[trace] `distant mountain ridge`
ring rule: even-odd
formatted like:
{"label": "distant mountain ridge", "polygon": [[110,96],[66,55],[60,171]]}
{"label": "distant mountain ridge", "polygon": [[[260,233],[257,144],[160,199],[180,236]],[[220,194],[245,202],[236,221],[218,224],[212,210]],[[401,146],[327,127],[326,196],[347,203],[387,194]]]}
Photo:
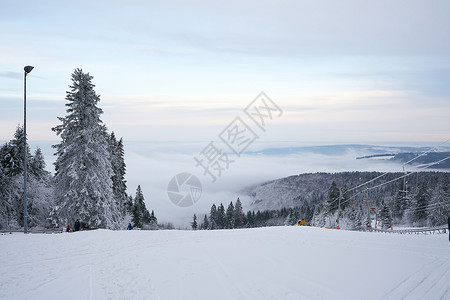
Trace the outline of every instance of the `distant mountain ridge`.
{"label": "distant mountain ridge", "polygon": [[[393,154],[404,153],[421,153],[432,150],[434,147],[424,146],[383,146],[359,144],[344,144],[342,145],[327,145],[311,146],[291,147],[269,148],[258,151],[254,151],[246,152],[246,154],[253,155],[259,154],[268,155],[285,155],[305,153],[312,153],[326,155],[342,155],[347,154],[350,152],[361,153],[360,156],[378,155],[389,153]],[[445,147],[439,147],[442,151],[446,152],[450,151],[450,146]]]}

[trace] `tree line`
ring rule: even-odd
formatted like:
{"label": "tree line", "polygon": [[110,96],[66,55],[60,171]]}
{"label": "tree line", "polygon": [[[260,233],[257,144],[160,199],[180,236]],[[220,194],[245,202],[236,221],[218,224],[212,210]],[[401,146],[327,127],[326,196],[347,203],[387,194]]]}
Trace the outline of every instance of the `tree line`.
{"label": "tree line", "polygon": [[301,207],[287,208],[283,208],[276,210],[249,210],[243,213],[242,203],[238,197],[236,202],[231,201],[226,210],[224,205],[221,202],[217,207],[216,204],[212,204],[209,215],[205,214],[201,222],[198,222],[196,213],[194,214],[192,223],[191,224],[192,229],[197,230],[234,229],[272,226],[291,225],[295,225],[299,219],[303,219],[307,222],[310,222],[313,217],[313,207],[306,205]]}

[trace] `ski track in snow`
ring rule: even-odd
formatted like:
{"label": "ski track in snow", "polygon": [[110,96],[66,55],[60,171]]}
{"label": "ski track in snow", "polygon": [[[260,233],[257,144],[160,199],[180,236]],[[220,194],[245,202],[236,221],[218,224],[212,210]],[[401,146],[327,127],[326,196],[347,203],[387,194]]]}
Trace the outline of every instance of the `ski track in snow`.
{"label": "ski track in snow", "polygon": [[450,263],[449,259],[444,260],[442,259],[437,259],[432,263],[424,266],[412,275],[408,276],[386,294],[384,295],[383,299],[450,299],[450,295],[449,291],[450,287],[450,278],[449,274],[450,270]]}
{"label": "ski track in snow", "polygon": [[54,234],[22,234],[0,235],[0,299],[227,299],[432,299],[450,299],[450,247],[447,235],[400,235],[329,230],[305,227],[273,227],[269,228],[210,231],[113,231],[101,230],[85,232]]}

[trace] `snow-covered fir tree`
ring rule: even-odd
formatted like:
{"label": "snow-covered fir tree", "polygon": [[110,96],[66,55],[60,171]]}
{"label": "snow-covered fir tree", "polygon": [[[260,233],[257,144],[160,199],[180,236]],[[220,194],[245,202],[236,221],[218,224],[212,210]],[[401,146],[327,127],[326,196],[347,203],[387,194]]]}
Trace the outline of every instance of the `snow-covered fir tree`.
{"label": "snow-covered fir tree", "polygon": [[338,189],[335,181],[332,181],[331,185],[328,191],[327,198],[328,209],[330,213],[334,213],[337,210],[338,206],[338,202],[340,195],[339,189]]}
{"label": "snow-covered fir tree", "polygon": [[217,229],[221,229],[225,228],[225,217],[226,219],[225,213],[225,209],[223,204],[221,203],[218,207],[217,209],[216,222]]}
{"label": "snow-covered fir tree", "polygon": [[111,163],[113,174],[111,178],[113,186],[112,186],[115,203],[115,205],[119,207],[122,213],[125,214],[127,209],[126,204],[128,197],[126,191],[127,186],[126,185],[125,175],[126,173],[126,166],[124,156],[123,140],[121,137],[118,141],[113,131],[111,134],[107,136],[109,148],[109,150],[111,157]]}
{"label": "snow-covered fir tree", "polygon": [[[0,147],[0,215],[0,228],[17,229],[23,226],[23,182],[24,136],[23,127],[18,126],[15,133],[14,139]],[[28,223],[28,227],[44,227],[53,201],[52,193],[53,189],[50,172],[45,170],[45,160],[39,147],[32,156],[27,144],[27,156],[29,157],[27,166],[28,170],[27,175],[27,201]]]}
{"label": "snow-covered fir tree", "polygon": [[412,210],[412,222],[420,226],[424,226],[426,223],[428,205],[428,201],[429,195],[427,191],[427,188],[425,183],[421,183],[418,188],[418,190],[414,198],[414,200]]}
{"label": "snow-covered fir tree", "polygon": [[447,219],[450,215],[450,184],[447,178],[439,182],[437,188],[432,192],[431,196],[431,200],[429,204],[427,209],[428,223],[429,226],[435,226],[444,225],[447,223]]}
{"label": "snow-covered fir tree", "polygon": [[191,222],[191,226],[193,230],[197,230],[198,225],[197,222],[197,217],[195,213],[193,216],[193,222]]}
{"label": "snow-covered fir tree", "polygon": [[202,229],[205,230],[209,229],[209,221],[207,215],[205,214],[202,225]]}
{"label": "snow-covered fir tree", "polygon": [[215,204],[214,204],[211,206],[209,220],[210,220],[208,228],[212,230],[217,229],[216,221],[217,219],[217,209]]}
{"label": "snow-covered fir tree", "polygon": [[396,223],[400,223],[404,217],[404,213],[408,205],[407,191],[406,182],[405,180],[401,180],[398,184],[398,190],[396,195],[394,199],[393,200],[393,210],[392,208],[393,219]]}
{"label": "snow-covered fir tree", "polygon": [[351,207],[350,210],[349,214],[350,228],[348,229],[356,230],[361,228],[362,224],[362,212],[360,207]]}
{"label": "snow-covered fir tree", "polygon": [[381,207],[379,220],[381,221],[381,225],[383,229],[390,229],[393,224],[391,212],[390,208],[388,206],[384,200],[383,200],[381,204]]}
{"label": "snow-covered fir tree", "polygon": [[120,228],[123,217],[121,208],[115,203],[112,178],[113,172],[107,137],[100,116],[104,112],[97,106],[100,99],[94,90],[94,86],[92,82],[93,77],[77,68],[72,75],[72,84],[66,96],[67,116],[57,118],[63,123],[51,129],[62,139],[60,143],[55,145],[57,158],[55,164],[55,192],[56,204],[52,213],[54,226],[62,226],[73,223],[77,218],[90,227],[116,229]]}
{"label": "snow-covered fir tree", "polygon": [[235,220],[234,219],[234,207],[233,202],[230,202],[230,203],[227,208],[225,215],[225,225],[224,227],[228,229],[233,229],[234,227]]}
{"label": "snow-covered fir tree", "polygon": [[150,216],[148,226],[145,226],[144,224],[144,229],[147,229],[154,230],[158,229],[158,224],[157,219],[155,215],[154,210],[152,210],[150,214]]}
{"label": "snow-covered fir tree", "polygon": [[132,222],[134,226],[140,228],[144,228],[145,225],[151,225],[149,224],[153,221],[157,222],[153,212],[153,219],[152,216],[146,207],[144,199],[144,196],[141,188],[139,184],[136,191],[136,193],[133,204],[132,213]]}
{"label": "snow-covered fir tree", "polygon": [[244,224],[244,216],[242,204],[239,198],[237,198],[236,203],[234,207],[234,227],[237,228],[242,228]]}

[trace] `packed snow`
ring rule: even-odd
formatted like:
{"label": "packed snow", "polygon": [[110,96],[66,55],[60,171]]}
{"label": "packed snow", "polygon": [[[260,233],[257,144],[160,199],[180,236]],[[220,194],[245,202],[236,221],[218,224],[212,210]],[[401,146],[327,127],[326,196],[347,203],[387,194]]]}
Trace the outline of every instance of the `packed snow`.
{"label": "packed snow", "polygon": [[44,234],[2,233],[0,237],[0,299],[259,299],[450,299],[450,242],[447,234],[425,235],[407,235],[357,232],[293,226],[234,230],[190,231],[118,231],[100,230],[71,233]]}

